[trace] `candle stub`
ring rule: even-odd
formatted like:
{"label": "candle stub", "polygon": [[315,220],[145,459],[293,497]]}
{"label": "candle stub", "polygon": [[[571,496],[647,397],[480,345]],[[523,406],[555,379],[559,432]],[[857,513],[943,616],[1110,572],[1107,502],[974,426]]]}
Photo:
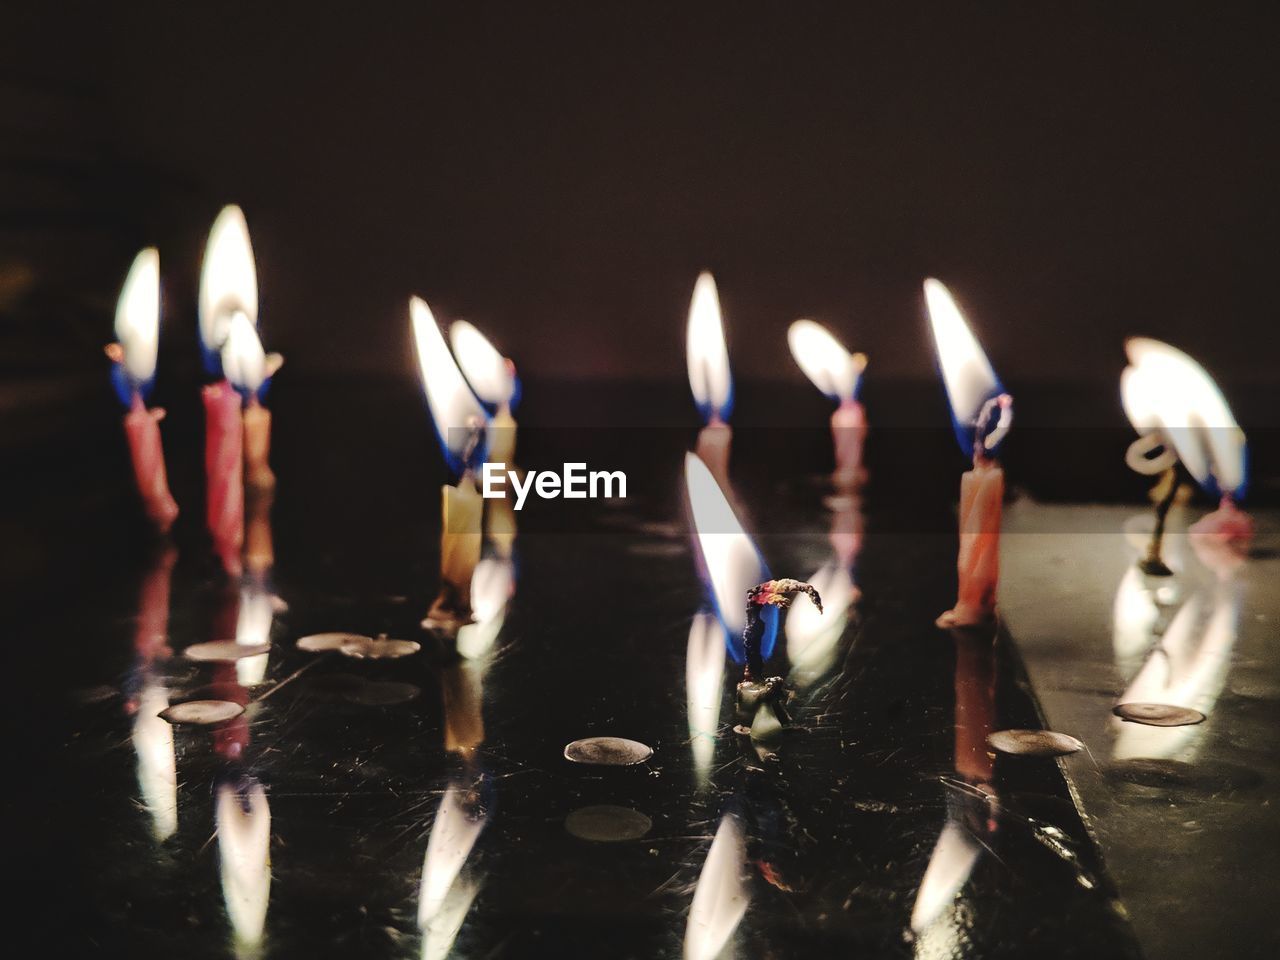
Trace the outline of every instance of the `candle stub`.
{"label": "candle stub", "polygon": [[567,745],[564,750],[564,756],[571,762],[596,765],[629,766],[644,762],[653,754],[652,748],[642,743],[629,739],[607,736],[601,736],[576,740]]}
{"label": "candle stub", "polygon": [[1131,702],[1118,704],[1113,710],[1114,715],[1125,721],[1153,726],[1168,727],[1195,725],[1207,719],[1205,714],[1194,709],[1175,705],[1140,702]]}
{"label": "candle stub", "polygon": [[266,653],[271,649],[271,643],[242,643],[235,640],[221,640],[194,644],[186,648],[182,653],[186,658],[198,661],[223,662],[237,660]]}
{"label": "candle stub", "polygon": [[232,701],[213,699],[205,699],[182,702],[169,707],[157,715],[170,724],[179,725],[210,725],[225,722],[242,714],[246,708],[242,705]]}
{"label": "candle stub", "polygon": [[1080,751],[1083,747],[1082,741],[1068,735],[1048,730],[1018,729],[1008,729],[992,733],[986,739],[987,744],[994,750],[1003,754],[1023,756],[1050,757],[1067,755]]}

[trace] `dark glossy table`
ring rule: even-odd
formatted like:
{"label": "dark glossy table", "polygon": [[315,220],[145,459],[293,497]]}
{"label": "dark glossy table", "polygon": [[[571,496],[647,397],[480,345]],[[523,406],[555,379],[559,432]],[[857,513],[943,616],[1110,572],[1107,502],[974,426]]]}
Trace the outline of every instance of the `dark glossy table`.
{"label": "dark glossy table", "polygon": [[[1102,716],[1122,687],[1098,687],[1096,722],[1050,709],[1049,719],[1091,749],[1068,760],[991,756],[983,741],[992,729],[1041,726],[1042,716],[1022,661],[1022,624],[1038,640],[1040,556],[1006,544],[1007,599],[1014,631],[947,633],[932,623],[954,595],[953,495],[962,460],[924,454],[916,436],[885,441],[862,501],[832,510],[818,477],[822,431],[743,430],[735,443],[734,484],[774,574],[808,578],[833,563],[832,527],[859,532],[855,590],[827,597],[835,629],[780,642],[774,665],[796,688],[795,722],[771,757],[731,730],[734,668],[689,658],[691,626],[705,603],[681,502],[680,469],[691,428],[554,424],[531,396],[521,464],[550,465],[575,448],[627,464],[631,494],[624,503],[534,503],[519,515],[507,589],[499,576],[463,659],[418,628],[437,588],[440,471],[428,423],[405,385],[348,392],[278,389],[273,570],[248,592],[219,574],[199,528],[198,445],[174,441],[175,489],[187,513],[169,547],[140,536],[123,486],[109,479],[104,510],[89,484],[35,501],[48,521],[47,568],[32,575],[14,658],[18,697],[10,706],[19,788],[8,798],[23,926],[51,955],[473,957],[1138,956],[1141,951],[1112,872],[1106,841],[1077,772],[1103,754]],[[333,629],[421,640],[422,653],[374,662],[297,651],[296,638]],[[214,730],[155,722],[155,709],[208,690],[250,702],[242,720]],[[594,734],[630,737],[654,748],[650,760],[632,767],[582,766],[564,759],[565,744]],[[258,631],[274,643],[267,659],[218,668],[173,656],[191,643]],[[1178,873],[1172,894],[1142,919],[1155,927],[1175,912],[1194,928],[1200,886]],[[1274,925],[1256,915],[1232,955],[1260,956]],[[89,430],[106,477],[123,466],[113,435]],[[1060,655],[1088,664],[1102,655],[1073,630]],[[1106,631],[1096,613],[1112,601],[1114,584],[1100,575],[1087,630]],[[173,434],[200,429],[194,411],[177,406]],[[1106,569],[1123,572],[1128,547],[1117,537]],[[1015,523],[1043,508],[1026,497],[1009,509]],[[1280,872],[1260,847],[1255,864],[1260,881]],[[1257,695],[1275,704],[1271,656]],[[898,469],[924,458],[913,483],[895,482]],[[1215,823],[1191,809],[1203,836],[1211,844]],[[1214,804],[1219,794],[1201,791],[1184,802]],[[1142,830],[1174,829],[1156,816]],[[1273,785],[1274,759],[1258,775]]]}

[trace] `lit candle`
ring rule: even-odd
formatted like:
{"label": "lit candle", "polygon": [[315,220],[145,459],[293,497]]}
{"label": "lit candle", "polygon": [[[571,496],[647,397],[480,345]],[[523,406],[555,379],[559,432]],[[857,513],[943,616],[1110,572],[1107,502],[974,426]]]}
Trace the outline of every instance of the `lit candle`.
{"label": "lit candle", "polygon": [[1004,476],[996,456],[1012,422],[1012,399],[1003,389],[986,357],[946,287],[937,280],[928,279],[924,285],[928,313],[952,413],[956,436],[964,453],[973,457],[973,468],[962,476],[959,515],[958,593],[956,607],[938,617],[938,625],[947,627],[977,625],[993,618],[999,569],[999,548]]}
{"label": "lit candle", "polygon": [[867,359],[863,353],[851,354],[828,330],[812,320],[803,319],[793,322],[788,331],[788,342],[793,358],[813,384],[828,397],[839,404],[831,419],[835,458],[835,467],[832,478],[837,487],[845,489],[857,486],[862,478],[862,452],[867,427],[864,409],[857,396]]}
{"label": "lit candle", "polygon": [[162,532],[167,534],[178,514],[178,507],[169,489],[158,423],[166,415],[163,409],[146,407],[144,402],[154,382],[158,348],[159,318],[159,256],[155,248],[147,248],[137,255],[129,271],[117,305],[115,327],[117,342],[108,346],[107,354],[114,361],[113,378],[118,393],[127,410],[124,420],[124,429],[129,446],[136,484],[148,518]]}
{"label": "lit candle", "polygon": [[1218,386],[1194,359],[1166,343],[1148,338],[1132,338],[1125,343],[1129,362],[1121,377],[1122,402],[1127,416],[1140,437],[1128,450],[1125,463],[1141,474],[1165,474],[1163,493],[1157,508],[1157,527],[1142,569],[1152,574],[1169,574],[1159,554],[1164,518],[1175,497],[1179,478],[1175,467],[1179,462],[1206,492],[1219,498],[1219,507],[1191,528],[1193,534],[1204,535],[1241,550],[1253,536],[1253,520],[1236,506],[1246,493],[1246,439]]}
{"label": "lit candle", "polygon": [[410,300],[410,314],[417,356],[426,399],[447,465],[460,477],[456,484],[442,486],[441,591],[423,625],[452,631],[472,618],[471,582],[481,552],[483,501],[475,483],[475,466],[484,460],[486,415],[453,358],[429,306],[419,297]]}
{"label": "lit candle", "polygon": [[260,401],[282,360],[278,354],[265,354],[257,335],[258,289],[253,252],[242,210],[229,205],[220,212],[210,232],[203,261],[199,294],[199,328],[206,372],[219,379],[203,388],[206,423],[206,521],[216,550],[228,572],[236,576],[241,569],[240,552],[244,537],[244,488],[246,473],[250,485],[268,487],[275,481],[268,464],[271,417]]}
{"label": "lit candle", "polygon": [[727,422],[732,407],[733,387],[718,295],[714,279],[710,273],[704,272],[697,279],[689,311],[687,330],[687,361],[689,381],[693,396],[706,425],[699,433],[695,449],[696,454],[710,469],[722,489],[729,490],[728,469],[732,432]]}
{"label": "lit candle", "polygon": [[516,441],[516,421],[511,413],[519,398],[519,384],[514,363],[497,351],[485,336],[467,321],[459,320],[450,325],[450,341],[457,363],[476,396],[484,403],[495,409],[487,428],[487,460],[496,463],[514,464]]}

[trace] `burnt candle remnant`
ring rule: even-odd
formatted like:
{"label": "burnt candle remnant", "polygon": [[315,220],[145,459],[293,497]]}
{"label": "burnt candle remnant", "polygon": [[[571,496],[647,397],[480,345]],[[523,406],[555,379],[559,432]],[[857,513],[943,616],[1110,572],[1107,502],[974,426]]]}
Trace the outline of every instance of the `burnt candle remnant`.
{"label": "burnt candle remnant", "polygon": [[749,727],[762,708],[769,708],[783,726],[789,721],[785,703],[791,697],[782,677],[761,678],[764,673],[764,662],[761,652],[767,632],[777,630],[778,626],[776,615],[770,622],[764,615],[766,607],[782,611],[787,610],[798,593],[806,594],[821,614],[823,605],[818,591],[810,583],[788,578],[765,581],[747,590],[746,619],[743,637],[746,660],[742,679],[737,688],[737,696],[739,717],[744,727]]}

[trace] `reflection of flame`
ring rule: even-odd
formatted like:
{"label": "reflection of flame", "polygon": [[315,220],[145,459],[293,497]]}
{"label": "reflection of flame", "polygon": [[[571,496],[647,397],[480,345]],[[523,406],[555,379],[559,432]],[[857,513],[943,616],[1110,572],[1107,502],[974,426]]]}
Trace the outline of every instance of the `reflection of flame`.
{"label": "reflection of flame", "polygon": [[251,778],[238,787],[229,783],[218,784],[215,813],[223,893],[228,915],[239,947],[250,951],[260,944],[267,914],[270,886],[270,813],[265,792],[261,784]]}
{"label": "reflection of flame", "polygon": [[[718,615],[732,643],[737,644],[745,626],[745,602],[747,589],[771,578],[755,545],[743,530],[727,499],[706,465],[693,454],[686,454],[685,465],[686,490],[693,520],[697,543]],[[769,651],[761,651],[766,658]]]}
{"label": "reflection of flame", "polygon": [[485,814],[477,810],[467,787],[455,781],[450,783],[443,797],[431,830],[424,861],[419,894],[418,921],[420,928],[427,931],[446,908],[450,892],[487,821]]}
{"label": "reflection of flame", "polygon": [[1151,644],[1153,633],[1160,617],[1160,611],[1153,592],[1147,585],[1145,576],[1136,565],[1132,565],[1127,570],[1118,587],[1113,607],[1113,651],[1118,666],[1142,655]]}
{"label": "reflection of flame", "polygon": [[1215,484],[1224,493],[1239,496],[1245,483],[1245,438],[1219,388],[1205,370],[1190,356],[1160,341],[1147,338],[1131,338],[1125,345],[1130,363],[1121,376],[1122,401],[1126,414],[1137,432],[1143,435],[1159,434],[1172,444],[1183,464],[1201,485],[1213,491]]}
{"label": "reflection of flame", "polygon": [[512,401],[515,389],[515,380],[512,368],[506,360],[480,331],[467,321],[459,320],[450,325],[450,340],[457,363],[474,392],[484,402],[498,406],[508,404]]}
{"label": "reflection of flame", "polygon": [[955,955],[950,949],[942,948],[942,944],[955,944],[954,922],[935,927],[964,887],[982,851],[980,843],[962,824],[950,819],[944,826],[932,853],[917,893],[910,920],[911,930],[918,938],[916,957],[949,957]]}
{"label": "reflection of flame", "polygon": [[746,846],[741,826],[731,814],[722,818],[696,885],[685,934],[683,955],[686,960],[712,960],[719,955],[745,914],[749,903],[749,896],[745,887],[743,875],[746,858]]}
{"label": "reflection of flame", "polygon": [[133,726],[132,741],[137,757],[137,773],[143,801],[152,818],[154,835],[159,840],[164,840],[176,832],[178,821],[175,747],[172,726],[157,715],[169,706],[167,693],[163,685],[147,672],[144,677]]}
{"label": "reflection of flame", "polygon": [[423,385],[431,414],[443,447],[451,465],[460,472],[466,468],[467,449],[471,442],[473,430],[487,422],[484,410],[469,387],[450,353],[432,312],[424,300],[414,296],[410,302],[410,312],[416,350]]}
{"label": "reflection of flame", "polygon": [[509,600],[514,591],[514,564],[508,559],[488,557],[477,563],[471,582],[471,609],[474,622],[461,626],[457,633],[457,647],[459,654],[466,658],[479,658],[490,650],[502,629]]}
{"label": "reflection of flame", "polygon": [[699,784],[706,782],[714,755],[716,738],[719,729],[723,687],[725,648],[722,627],[712,614],[700,612],[692,620],[688,641],[686,668],[686,685],[688,720],[695,771]]}
{"label": "reflection of flame", "polygon": [[957,436],[965,453],[972,453],[972,432],[987,401],[1001,392],[1000,384],[988,360],[947,288],[938,280],[928,279],[924,284],[928,313],[943,378],[957,428]]}
{"label": "reflection of flame", "polygon": [[[247,578],[241,587],[235,639],[239,644],[256,645],[269,643],[273,616],[273,597],[263,584],[254,578]],[[237,682],[245,686],[251,686],[262,682],[269,661],[269,652],[242,658],[236,661]]]}
{"label": "reflection of flame", "polygon": [[828,397],[838,400],[851,400],[856,395],[860,377],[866,365],[865,354],[851,354],[826,328],[811,320],[803,319],[793,322],[788,331],[788,343],[794,359],[811,382]]}
{"label": "reflection of flame", "polygon": [[730,411],[732,396],[732,379],[722,323],[721,311],[715,282],[710,273],[704,272],[697,278],[689,312],[687,331],[687,362],[690,385],[695,401],[707,420],[713,421],[726,419]]}
{"label": "reflection of flame", "polygon": [[141,251],[134,260],[129,271],[117,304],[115,320],[115,335],[123,351],[123,364],[131,382],[136,385],[145,384],[154,378],[158,351],[159,303],[159,256],[156,248],[148,248]]}
{"label": "reflection of flame", "polygon": [[799,687],[804,687],[825,675],[833,664],[838,653],[839,643],[849,619],[850,609],[857,593],[850,570],[835,561],[830,561],[808,578],[824,601],[824,613],[820,612],[806,595],[798,594],[789,611],[785,626],[787,656],[792,666],[790,679]]}
{"label": "reflection of flame", "polygon": [[[1225,684],[1236,639],[1239,599],[1228,584],[1217,589],[1206,619],[1201,595],[1192,596],[1179,610],[1160,641],[1118,702],[1156,703],[1191,709],[1210,715]],[[1172,759],[1182,749],[1192,744],[1200,736],[1201,726],[1158,727],[1116,720],[1117,737],[1113,753],[1117,760],[1139,758]]]}
{"label": "reflection of flame", "polygon": [[240,390],[250,393],[257,393],[266,378],[266,355],[254,325],[245,313],[237,311],[231,316],[227,329],[227,335],[221,349],[223,370],[228,380]]}
{"label": "reflection of flame", "polygon": [[258,295],[255,262],[243,211],[237,206],[232,205],[223,208],[214,222],[207,242],[200,281],[199,300],[199,322],[201,339],[207,351],[218,352],[227,335],[231,317],[236,312],[244,313],[250,324],[256,326],[258,314]]}

